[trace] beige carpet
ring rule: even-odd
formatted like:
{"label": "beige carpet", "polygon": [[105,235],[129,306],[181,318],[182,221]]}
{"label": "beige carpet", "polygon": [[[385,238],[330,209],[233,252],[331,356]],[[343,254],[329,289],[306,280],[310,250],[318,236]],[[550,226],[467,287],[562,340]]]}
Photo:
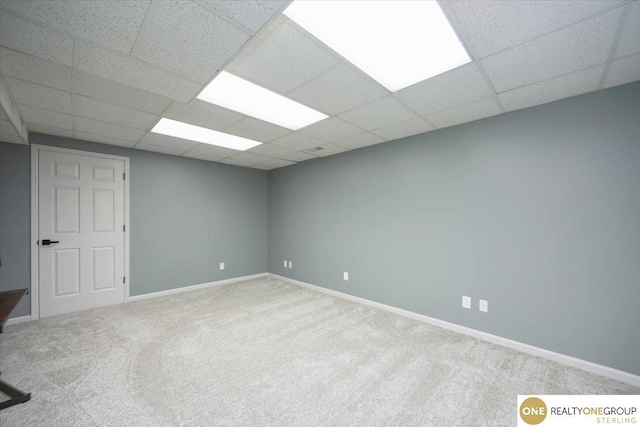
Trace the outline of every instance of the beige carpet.
{"label": "beige carpet", "polygon": [[8,327],[0,339],[0,361],[5,379],[33,393],[32,401],[0,412],[0,424],[4,427],[33,426],[326,426],[433,426],[516,425],[516,394],[639,394],[639,389],[542,359],[351,302],[304,289],[271,278],[251,281],[48,318]]}

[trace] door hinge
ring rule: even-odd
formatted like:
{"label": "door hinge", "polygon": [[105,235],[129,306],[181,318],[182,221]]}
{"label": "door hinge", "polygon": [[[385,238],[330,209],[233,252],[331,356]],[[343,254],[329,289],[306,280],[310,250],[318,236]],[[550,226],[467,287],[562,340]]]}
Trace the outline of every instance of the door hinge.
{"label": "door hinge", "polygon": [[126,230],[126,225],[123,225],[123,232],[127,231]]}
{"label": "door hinge", "polygon": [[126,180],[126,173],[123,173],[123,180]]}
{"label": "door hinge", "polygon": [[123,284],[126,283],[126,276],[123,276]]}

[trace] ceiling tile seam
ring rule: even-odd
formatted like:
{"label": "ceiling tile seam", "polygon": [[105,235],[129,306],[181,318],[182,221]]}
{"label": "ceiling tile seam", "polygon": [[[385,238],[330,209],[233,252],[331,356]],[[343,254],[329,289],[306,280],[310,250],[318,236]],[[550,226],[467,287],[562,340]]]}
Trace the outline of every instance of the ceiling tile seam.
{"label": "ceiling tile seam", "polygon": [[221,19],[232,25],[238,29],[251,37],[255,36],[255,32],[245,26],[239,22],[236,21],[232,18],[219,11],[212,6],[202,1],[194,0],[193,2],[198,6],[215,15]]}
{"label": "ceiling tile seam", "polygon": [[135,39],[134,43],[131,48],[129,52],[129,56],[136,57],[139,52],[142,41],[146,35],[151,25],[157,11],[160,5],[160,2],[151,2],[146,12]]}
{"label": "ceiling tile seam", "polygon": [[[168,69],[151,63],[138,58],[101,45],[81,37],[74,37],[74,40],[79,40],[100,50],[103,50],[120,57],[125,58],[138,64],[148,66],[156,69],[160,71],[173,77],[188,81],[188,82],[199,85],[202,85],[202,82],[192,79],[184,75],[175,72]],[[168,96],[162,95],[160,95],[166,97]]]}
{"label": "ceiling tile seam", "polygon": [[480,58],[470,42],[471,39],[460,22],[455,12],[451,7],[449,3],[441,3],[444,13],[449,17],[451,25],[455,29],[463,44],[463,45],[467,46],[470,57],[475,64],[489,90],[502,113],[507,112],[501,101],[497,95],[495,87],[489,78],[481,63]]}
{"label": "ceiling tile seam", "polygon": [[608,62],[604,61],[606,62],[601,62],[597,64],[591,65],[565,73],[541,80],[519,86],[502,91],[496,93],[499,95],[505,94],[510,92],[516,90],[543,83],[547,82],[563,77],[591,69],[594,69],[603,66]]}
{"label": "ceiling tile seam", "polygon": [[[624,1],[619,4],[612,5],[599,11],[586,16],[556,29],[549,31],[514,45],[498,50],[480,58],[480,59],[484,60],[513,49],[516,49],[523,45],[537,40],[554,33],[559,32],[575,25],[579,24],[596,17],[610,12],[616,9],[626,7],[628,2]],[[630,4],[637,0],[632,0]]]}
{"label": "ceiling tile seam", "polygon": [[[333,143],[333,144],[343,148],[349,149],[350,150],[354,150],[354,148],[348,147],[340,144],[340,142],[342,142],[354,137],[356,136],[352,137],[349,137],[341,139]],[[370,136],[381,138],[371,132],[364,132],[367,134],[372,135]],[[358,134],[360,135],[355,135],[357,136],[361,136],[364,134]],[[414,119],[409,119],[412,120]]]}
{"label": "ceiling tile seam", "polygon": [[164,116],[168,109],[170,109],[174,104],[175,103],[180,101],[172,100],[168,104],[162,111],[159,115],[158,113],[156,118],[144,132],[143,134],[133,147],[134,148],[138,147],[137,146],[145,136],[149,133]]}
{"label": "ceiling tile seam", "polygon": [[626,10],[622,12],[611,46],[608,57],[606,61],[598,87],[598,90],[603,89],[607,79],[609,70],[611,65],[615,58],[615,54],[617,51],[620,39],[622,38],[622,35],[628,21],[628,18],[631,12],[631,7],[633,3],[629,2],[625,7]]}
{"label": "ceiling tile seam", "polygon": [[197,84],[201,84],[201,88],[187,103],[188,106],[197,99],[200,94],[217,76],[220,72],[225,70],[250,44],[253,41],[262,34],[265,30],[288,6],[291,2],[287,2],[275,13],[271,17],[254,35],[249,37],[247,41],[224,63],[215,71],[210,79],[203,84],[199,82]]}
{"label": "ceiling tile seam", "polygon": [[[5,46],[4,45],[0,45],[4,49],[8,50],[17,54],[27,56],[30,58],[32,58],[50,63],[56,66],[60,66],[71,70],[74,68],[67,65],[52,61],[19,51]],[[28,80],[25,80],[19,76],[7,75],[5,76],[9,77],[29,83],[63,91],[68,92],[67,90],[61,89],[58,87],[51,86],[46,84],[38,83],[33,82]]]}
{"label": "ceiling tile seam", "polygon": [[[77,36],[65,31],[60,30],[50,24],[36,20],[20,13],[0,7],[0,11],[25,20],[29,22],[46,28],[50,30],[70,37],[73,41],[73,50],[75,51],[76,40],[79,40],[90,45],[136,62],[138,63],[156,68],[175,77],[183,79],[195,84],[202,85],[202,82],[194,80],[181,74],[172,71],[148,62],[142,60],[138,58],[119,51],[96,43],[83,37]],[[47,59],[37,57],[21,51],[15,51],[17,52],[45,60]],[[72,53],[74,61],[74,68],[76,68],[75,59],[75,52]],[[61,65],[65,65],[57,62],[49,61]]]}
{"label": "ceiling tile seam", "polygon": [[[306,36],[323,50],[336,58],[339,62],[334,68],[342,64],[349,67],[364,78],[375,84],[384,90],[388,94],[394,94],[390,90],[354,64],[332,49],[294,21],[285,15],[282,16],[297,30]],[[323,74],[318,75],[303,84],[309,83]]]}

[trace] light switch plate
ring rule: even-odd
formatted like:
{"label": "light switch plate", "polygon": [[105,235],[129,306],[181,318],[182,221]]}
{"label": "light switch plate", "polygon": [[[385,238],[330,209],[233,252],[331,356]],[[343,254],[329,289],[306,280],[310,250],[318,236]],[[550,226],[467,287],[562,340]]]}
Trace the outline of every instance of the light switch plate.
{"label": "light switch plate", "polygon": [[291,270],[292,266],[292,261],[289,261],[288,264],[288,266]]}
{"label": "light switch plate", "polygon": [[488,312],[488,301],[484,300],[479,300],[479,310],[482,312]]}
{"label": "light switch plate", "polygon": [[287,260],[284,260],[284,266],[286,269],[288,264]]}
{"label": "light switch plate", "polygon": [[225,263],[223,262],[222,261],[219,265],[219,269],[222,270],[226,269],[225,268]]}
{"label": "light switch plate", "polygon": [[462,299],[462,307],[465,308],[470,309],[471,307],[471,297],[465,296],[463,296]]}
{"label": "light switch plate", "polygon": [[348,281],[349,279],[349,274],[348,272],[344,272],[343,275],[343,277],[344,281]]}

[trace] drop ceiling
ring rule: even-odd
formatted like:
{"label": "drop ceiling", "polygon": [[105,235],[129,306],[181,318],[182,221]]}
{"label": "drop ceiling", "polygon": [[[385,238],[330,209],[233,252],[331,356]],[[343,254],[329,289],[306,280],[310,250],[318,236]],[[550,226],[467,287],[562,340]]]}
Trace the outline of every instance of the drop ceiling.
{"label": "drop ceiling", "polygon": [[[289,1],[44,1],[0,0],[0,78],[3,110],[0,116],[0,141],[24,144],[29,131],[266,170],[277,168],[488,117],[618,85],[640,80],[640,1],[440,1],[440,5],[472,58],[472,62],[392,93],[311,35],[282,13]],[[294,131],[196,99],[201,91],[222,69],[328,115],[326,119]],[[148,132],[163,117],[259,141],[260,145],[244,152]]]}

